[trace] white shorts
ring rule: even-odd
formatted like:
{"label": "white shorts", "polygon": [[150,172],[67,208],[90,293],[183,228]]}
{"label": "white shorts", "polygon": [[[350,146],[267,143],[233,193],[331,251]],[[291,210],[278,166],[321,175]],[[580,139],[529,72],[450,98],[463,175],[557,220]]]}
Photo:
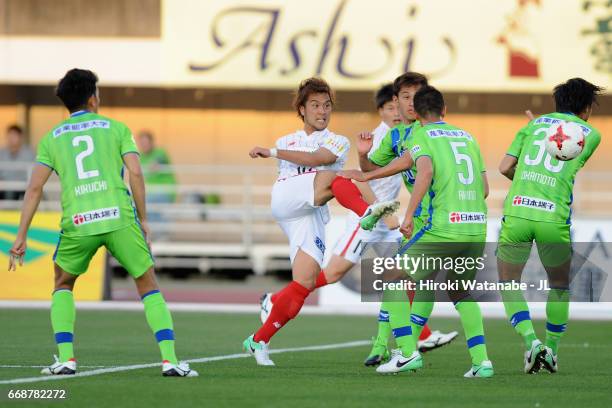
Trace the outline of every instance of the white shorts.
{"label": "white shorts", "polygon": [[351,214],[347,219],[347,223],[345,231],[337,243],[333,251],[334,255],[340,256],[354,264],[358,263],[365,248],[365,243],[397,243],[401,241],[402,235],[398,229],[390,230],[386,228],[378,226],[372,231],[367,231],[360,228],[359,219]]}
{"label": "white shorts", "polygon": [[279,180],[273,185],[271,205],[272,214],[289,239],[290,249],[290,257],[292,265],[299,248],[318,262],[322,266],[325,250],[325,225],[329,220],[329,211],[327,206],[314,206],[314,179],[317,172],[312,172]]}

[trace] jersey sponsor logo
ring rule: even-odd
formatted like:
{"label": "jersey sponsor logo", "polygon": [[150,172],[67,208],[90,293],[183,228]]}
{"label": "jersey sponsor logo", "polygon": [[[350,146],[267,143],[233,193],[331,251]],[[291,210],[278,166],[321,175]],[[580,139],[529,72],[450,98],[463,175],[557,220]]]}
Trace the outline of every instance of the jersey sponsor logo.
{"label": "jersey sponsor logo", "polygon": [[335,151],[334,150],[339,154],[343,153],[347,148],[346,143],[342,140],[331,137],[328,137],[325,141],[322,147],[328,148],[330,147],[334,148],[329,150]]}
{"label": "jersey sponsor logo", "polygon": [[322,253],[325,253],[325,245],[321,239],[317,236],[314,241],[316,246]]}
{"label": "jersey sponsor logo", "polygon": [[420,145],[416,145],[412,147],[410,151],[411,153],[411,155],[413,155],[419,152],[421,149]]}
{"label": "jersey sponsor logo", "polygon": [[77,227],[84,225],[107,220],[116,219],[120,218],[120,209],[117,207],[110,208],[104,208],[93,210],[88,212],[80,213],[73,215],[73,224]]}
{"label": "jersey sponsor logo", "polygon": [[556,208],[556,204],[552,202],[545,200],[527,196],[517,195],[513,197],[512,206],[524,207],[550,212],[554,212]]}
{"label": "jersey sponsor logo", "polygon": [[431,138],[438,138],[442,137],[458,139],[466,139],[472,141],[473,137],[467,132],[463,130],[458,130],[436,129],[427,130],[427,135]]}
{"label": "jersey sponsor logo", "polygon": [[65,133],[86,131],[95,128],[110,129],[110,122],[106,120],[92,120],[89,121],[71,124],[66,124],[57,128],[53,132],[53,137],[56,138]]}
{"label": "jersey sponsor logo", "polygon": [[450,213],[449,214],[449,222],[452,224],[464,223],[473,224],[482,224],[486,223],[486,214],[482,212],[459,212],[455,211]]}
{"label": "jersey sponsor logo", "polygon": [[[556,118],[548,117],[544,116],[537,119],[536,118],[535,124],[543,124],[550,125],[561,124],[567,121],[564,121],[566,120]],[[578,124],[582,129],[583,132],[585,136],[591,133],[592,129],[583,125],[579,124]]]}

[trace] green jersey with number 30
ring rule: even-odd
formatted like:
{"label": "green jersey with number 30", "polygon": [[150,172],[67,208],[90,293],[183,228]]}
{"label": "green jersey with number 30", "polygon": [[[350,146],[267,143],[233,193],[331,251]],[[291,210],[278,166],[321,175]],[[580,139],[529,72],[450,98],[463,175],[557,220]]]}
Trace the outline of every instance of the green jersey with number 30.
{"label": "green jersey with number 30", "polygon": [[[512,184],[504,206],[504,214],[537,221],[571,224],[571,210],[570,206],[573,200],[573,187],[576,173],[581,169],[600,143],[601,138],[600,133],[586,122],[573,114],[557,113],[551,113],[539,117],[532,121],[518,132],[507,153],[517,158],[517,164]],[[548,128],[564,121],[576,123],[582,127],[585,138],[584,148],[580,155],[571,161],[560,161],[550,156],[545,149],[545,136]]]}
{"label": "green jersey with number 30", "polygon": [[433,179],[428,193],[431,198],[429,212],[431,225],[427,227],[431,232],[436,232],[466,235],[479,235],[486,234],[487,207],[485,201],[485,191],[482,174],[485,170],[485,165],[478,144],[474,137],[467,132],[444,122],[428,123],[417,129],[408,143],[409,151],[416,165],[418,158],[427,156],[431,159],[433,166]]}
{"label": "green jersey with number 30", "polygon": [[63,211],[61,223],[62,233],[68,236],[84,236],[102,234],[123,228],[132,224],[137,220],[129,192],[123,178],[123,155],[138,152],[133,136],[127,126],[122,123],[94,113],[82,111],[74,114],[43,137],[38,147],[37,162],[52,168],[58,174],[62,188],[61,202]]}

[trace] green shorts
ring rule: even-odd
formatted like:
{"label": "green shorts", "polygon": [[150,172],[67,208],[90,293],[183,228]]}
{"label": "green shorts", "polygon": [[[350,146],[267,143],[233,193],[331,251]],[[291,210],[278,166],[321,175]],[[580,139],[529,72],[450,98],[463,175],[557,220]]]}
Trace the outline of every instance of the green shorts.
{"label": "green shorts", "polygon": [[529,258],[533,241],[536,242],[539,256],[543,265],[552,267],[561,265],[571,258],[572,249],[571,248],[570,225],[561,223],[541,222],[526,219],[512,216],[504,216],[502,220],[502,224],[497,251],[497,255],[500,260],[513,264],[525,264]]}
{"label": "green shorts", "polygon": [[483,256],[486,243],[486,235],[453,235],[442,232],[432,231],[425,227],[416,232],[410,240],[404,239],[399,252],[400,256],[405,254],[419,263],[409,263],[410,268],[406,272],[412,280],[417,281],[429,278],[435,273],[441,270],[446,270],[448,279],[473,279],[478,271],[484,267],[484,260]]}
{"label": "green shorts", "polygon": [[127,271],[134,279],[141,276],[154,265],[154,261],[139,224],[134,223],[129,226],[121,229],[98,235],[84,236],[69,236],[61,235],[53,258],[56,264],[66,272],[75,275],[80,275],[86,272],[91,260],[101,246],[104,246]]}

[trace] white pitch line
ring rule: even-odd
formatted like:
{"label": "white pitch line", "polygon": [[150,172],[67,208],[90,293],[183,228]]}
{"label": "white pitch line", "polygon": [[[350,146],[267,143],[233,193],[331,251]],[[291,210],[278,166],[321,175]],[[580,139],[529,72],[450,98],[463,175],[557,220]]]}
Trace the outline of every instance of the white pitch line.
{"label": "white pitch line", "polygon": [[[147,368],[160,367],[160,363],[149,363],[142,364],[104,368],[77,373],[76,375],[59,375],[31,377],[0,381],[0,385],[5,384],[18,384],[39,382],[64,380],[87,377],[110,373],[128,371]],[[372,344],[370,340],[357,341],[331,344],[315,346],[308,346],[302,347],[271,350],[270,354],[276,354],[294,352],[328,350],[363,346]],[[251,357],[246,352],[239,354],[233,354],[185,360],[188,363],[201,363]]]}
{"label": "white pitch line", "polygon": [[[48,365],[0,365],[0,368],[43,368],[48,367]],[[86,368],[107,368],[112,367],[114,366],[86,365],[79,365],[79,367]]]}

